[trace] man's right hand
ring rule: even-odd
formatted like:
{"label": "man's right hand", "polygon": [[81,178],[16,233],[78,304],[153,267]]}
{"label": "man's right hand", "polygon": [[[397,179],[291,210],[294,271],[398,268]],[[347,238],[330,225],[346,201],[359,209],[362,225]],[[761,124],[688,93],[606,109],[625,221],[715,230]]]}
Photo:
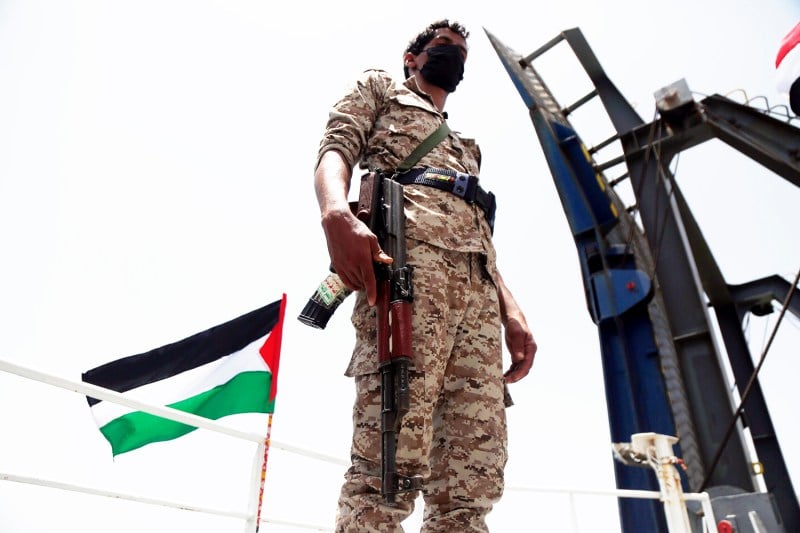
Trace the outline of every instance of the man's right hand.
{"label": "man's right hand", "polygon": [[367,298],[370,305],[375,305],[377,294],[376,282],[373,262],[390,264],[393,260],[381,250],[376,235],[351,212],[347,199],[351,175],[351,169],[337,150],[329,150],[322,155],[315,172],[315,187],[320,207],[321,219],[333,268],[347,287],[353,290],[366,290]]}
{"label": "man's right hand", "polygon": [[329,211],[322,215],[322,223],[333,268],[347,287],[353,290],[365,290],[369,305],[375,305],[377,293],[374,262],[389,264],[394,260],[381,250],[378,240],[373,232],[348,209],[346,210],[337,209]]}

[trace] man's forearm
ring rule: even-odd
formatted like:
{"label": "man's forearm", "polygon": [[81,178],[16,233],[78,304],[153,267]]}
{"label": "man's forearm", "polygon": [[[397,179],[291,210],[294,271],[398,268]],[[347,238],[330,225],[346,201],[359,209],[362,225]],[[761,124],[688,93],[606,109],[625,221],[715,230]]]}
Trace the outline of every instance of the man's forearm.
{"label": "man's forearm", "polygon": [[506,324],[510,316],[513,317],[521,315],[523,314],[512,294],[506,285],[500,273],[497,272],[496,280],[497,282],[497,289],[499,301],[501,320],[504,326]]}
{"label": "man's forearm", "polygon": [[337,150],[329,150],[323,154],[315,171],[314,181],[315,189],[320,209],[321,216],[324,218],[331,213],[349,210],[348,199],[352,170],[346,162],[343,156]]}

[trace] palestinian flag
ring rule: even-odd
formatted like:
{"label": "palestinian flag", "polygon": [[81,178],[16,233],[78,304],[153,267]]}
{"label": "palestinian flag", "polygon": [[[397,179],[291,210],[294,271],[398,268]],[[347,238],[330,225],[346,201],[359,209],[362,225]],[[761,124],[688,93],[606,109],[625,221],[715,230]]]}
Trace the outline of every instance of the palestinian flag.
{"label": "palestinian flag", "polygon": [[[282,329],[286,298],[285,294],[282,299],[230,321],[177,342],[140,354],[119,359],[82,373],[82,381],[123,393],[128,393],[138,400],[154,405],[167,406],[211,419],[242,413],[274,413]],[[193,431],[195,427],[156,416],[110,402],[86,397],[100,430],[111,445],[114,456],[136,449],[151,443],[174,439]]]}
{"label": "palestinian flag", "polygon": [[778,77],[777,86],[778,90],[783,93],[789,94],[790,100],[790,106],[792,110],[796,115],[800,115],[800,22],[782,39],[776,58],[775,65]]}

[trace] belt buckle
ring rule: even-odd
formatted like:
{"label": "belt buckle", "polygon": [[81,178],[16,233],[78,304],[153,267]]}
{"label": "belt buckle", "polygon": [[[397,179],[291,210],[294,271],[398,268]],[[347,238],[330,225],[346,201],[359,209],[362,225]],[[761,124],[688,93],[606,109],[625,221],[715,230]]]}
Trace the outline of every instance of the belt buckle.
{"label": "belt buckle", "polygon": [[455,179],[453,185],[453,189],[452,193],[457,196],[463,199],[469,193],[470,176],[467,174],[459,172],[455,172]]}

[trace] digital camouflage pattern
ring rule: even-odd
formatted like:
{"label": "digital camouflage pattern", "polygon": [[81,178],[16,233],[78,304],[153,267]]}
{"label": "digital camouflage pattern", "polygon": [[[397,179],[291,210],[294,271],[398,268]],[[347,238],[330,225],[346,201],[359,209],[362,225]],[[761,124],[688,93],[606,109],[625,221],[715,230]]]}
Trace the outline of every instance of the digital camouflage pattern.
{"label": "digital camouflage pattern", "polygon": [[[485,517],[503,492],[503,471],[506,461],[506,428],[499,306],[496,284],[495,252],[484,212],[447,192],[419,185],[404,187],[408,263],[414,266],[413,340],[414,358],[411,380],[411,411],[403,417],[398,439],[397,468],[402,475],[423,475],[425,506],[423,532],[486,531]],[[333,107],[319,151],[319,158],[328,150],[338,150],[349,164],[372,170],[393,171],[445,118],[411,78],[399,85],[384,71],[366,71],[348,94]],[[399,495],[397,507],[384,506],[380,492],[380,378],[377,367],[375,310],[368,305],[363,291],[358,293],[352,320],[356,331],[356,344],[346,375],[355,377],[357,393],[353,414],[352,466],[346,474],[339,501],[336,532],[402,531],[399,521],[411,514],[417,494]],[[481,154],[475,142],[452,133],[417,163],[417,168],[438,166],[478,176]]]}

